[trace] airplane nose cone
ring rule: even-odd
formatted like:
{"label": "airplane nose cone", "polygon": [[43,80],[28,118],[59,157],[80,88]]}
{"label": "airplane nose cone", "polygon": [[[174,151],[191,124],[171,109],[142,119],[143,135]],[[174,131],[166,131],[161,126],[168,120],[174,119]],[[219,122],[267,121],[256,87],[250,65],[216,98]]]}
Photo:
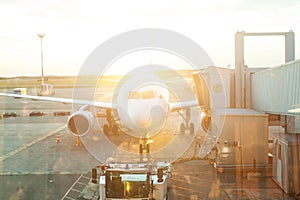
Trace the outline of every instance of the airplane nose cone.
{"label": "airplane nose cone", "polygon": [[153,128],[160,127],[163,125],[166,119],[167,115],[166,111],[160,106],[155,106],[151,109],[151,113],[152,123]]}
{"label": "airplane nose cone", "polygon": [[164,123],[166,119],[166,113],[161,106],[153,106],[148,112],[143,110],[137,115],[135,116],[138,118],[133,119],[134,123],[140,128],[146,129],[149,130],[157,130],[161,128]]}
{"label": "airplane nose cone", "polygon": [[149,116],[148,118],[139,118],[136,120],[136,124],[140,127],[145,128],[151,125],[152,120]]}

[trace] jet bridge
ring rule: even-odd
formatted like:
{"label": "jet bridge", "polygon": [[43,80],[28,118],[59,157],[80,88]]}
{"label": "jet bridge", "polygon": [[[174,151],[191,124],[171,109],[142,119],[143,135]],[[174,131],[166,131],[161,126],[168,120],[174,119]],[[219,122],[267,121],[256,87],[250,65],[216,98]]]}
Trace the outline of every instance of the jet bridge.
{"label": "jet bridge", "polygon": [[298,108],[300,113],[300,74],[300,60],[295,61],[284,64],[259,72],[257,72],[251,75],[251,91],[252,95],[251,101],[251,105],[254,109],[262,111],[269,113],[276,113],[287,114],[296,113]]}
{"label": "jet bridge", "polygon": [[235,72],[233,69],[216,67],[208,67],[193,74],[198,102],[202,112],[201,125],[204,132],[205,139],[200,148],[199,157],[203,157],[207,155],[211,152],[215,152],[216,156],[214,165],[219,171],[237,169],[240,171],[249,171],[254,169],[263,170],[269,167],[268,158],[268,134],[267,127],[268,116],[263,113],[249,109],[241,108],[236,108],[235,94]]}
{"label": "jet bridge", "polygon": [[300,60],[296,60],[273,68],[252,74],[251,77],[252,107],[269,114],[269,127],[270,133],[269,138],[273,143],[273,168],[273,179],[287,194],[294,194],[300,191],[300,173],[299,169],[300,163],[300,94]]}
{"label": "jet bridge", "polygon": [[[200,149],[199,154],[200,157],[205,156],[214,148],[217,158],[215,164],[221,171],[228,166],[239,169],[243,172],[246,168],[251,169],[250,161],[254,161],[252,171],[256,171],[257,167],[261,167],[263,171],[272,167],[274,180],[286,193],[290,194],[299,193],[300,189],[300,173],[299,169],[300,163],[300,92],[300,60],[293,61],[295,57],[294,32],[290,31],[288,32],[270,33],[253,33],[237,32],[235,36],[235,69],[211,67],[201,70],[193,74],[199,106],[203,114],[201,120],[201,124],[205,134],[205,140]],[[285,36],[285,62],[287,63],[269,69],[249,68],[245,65],[244,58],[244,36],[274,36],[281,35]],[[268,152],[268,145],[273,145],[271,158]],[[269,130],[273,127],[273,132]],[[268,143],[274,141],[274,143]]]}

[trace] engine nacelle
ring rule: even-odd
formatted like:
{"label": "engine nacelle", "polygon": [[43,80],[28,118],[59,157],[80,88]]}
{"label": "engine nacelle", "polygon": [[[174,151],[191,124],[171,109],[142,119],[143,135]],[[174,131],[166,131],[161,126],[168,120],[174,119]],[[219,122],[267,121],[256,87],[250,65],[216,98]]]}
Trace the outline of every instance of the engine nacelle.
{"label": "engine nacelle", "polygon": [[211,131],[211,116],[205,111],[203,111],[201,117],[201,125],[203,130],[207,133]]}
{"label": "engine nacelle", "polygon": [[68,118],[67,125],[70,132],[75,136],[83,136],[87,134],[92,128],[94,123],[94,118],[92,114],[90,112],[82,110],[80,110],[71,114]]}

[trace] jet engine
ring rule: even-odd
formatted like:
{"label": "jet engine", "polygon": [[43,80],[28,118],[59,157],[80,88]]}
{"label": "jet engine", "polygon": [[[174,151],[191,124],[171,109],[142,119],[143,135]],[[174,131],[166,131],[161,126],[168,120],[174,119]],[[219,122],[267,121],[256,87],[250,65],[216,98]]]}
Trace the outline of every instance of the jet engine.
{"label": "jet engine", "polygon": [[83,136],[87,134],[92,128],[94,124],[94,119],[93,115],[89,112],[84,110],[78,110],[70,115],[68,118],[67,125],[70,132],[75,136]]}
{"label": "jet engine", "polygon": [[204,112],[203,111],[203,116],[201,118],[201,125],[203,130],[207,133],[209,133],[211,130],[211,116]]}
{"label": "jet engine", "polygon": [[211,116],[209,115],[204,116],[201,120],[201,125],[203,130],[207,133],[210,131],[211,125]]}

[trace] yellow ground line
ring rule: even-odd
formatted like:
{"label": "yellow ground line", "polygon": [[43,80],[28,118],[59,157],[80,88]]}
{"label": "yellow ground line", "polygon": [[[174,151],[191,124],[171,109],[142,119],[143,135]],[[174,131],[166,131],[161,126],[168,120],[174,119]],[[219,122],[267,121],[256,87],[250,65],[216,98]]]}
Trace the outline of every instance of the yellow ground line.
{"label": "yellow ground line", "polygon": [[56,133],[64,129],[65,127],[66,129],[66,125],[62,125],[64,126],[60,127],[57,129],[39,138],[18,148],[0,157],[0,162],[5,160],[18,153],[22,151],[39,142]]}

